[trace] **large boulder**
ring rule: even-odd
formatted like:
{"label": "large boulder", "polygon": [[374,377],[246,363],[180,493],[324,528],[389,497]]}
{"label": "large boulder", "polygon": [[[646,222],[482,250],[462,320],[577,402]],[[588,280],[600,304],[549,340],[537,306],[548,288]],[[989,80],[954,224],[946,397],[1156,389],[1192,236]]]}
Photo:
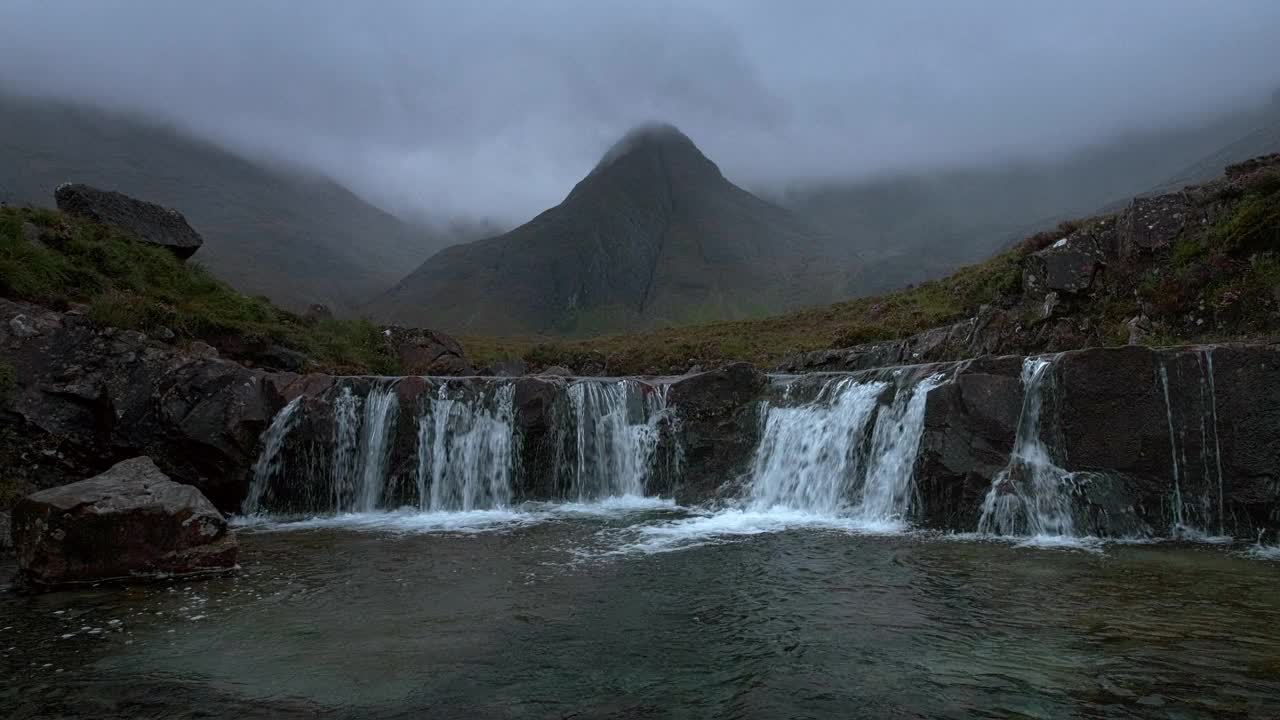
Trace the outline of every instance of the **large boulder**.
{"label": "large boulder", "polygon": [[461,344],[451,336],[435,330],[392,326],[384,329],[383,334],[388,347],[400,363],[402,372],[408,375],[429,375],[442,376],[475,374],[475,369],[467,360]]}
{"label": "large boulder", "polygon": [[46,589],[107,581],[186,576],[228,571],[236,567],[238,544],[221,514],[196,488],[171,481],[148,457],[123,461],[97,477],[29,495],[14,508],[12,523],[21,583],[31,589]]}
{"label": "large boulder", "polygon": [[188,258],[202,246],[204,240],[190,225],[182,214],[176,210],[133,198],[121,193],[101,190],[83,184],[67,183],[56,188],[55,198],[58,209],[91,221],[120,228],[145,243],[166,248],[182,259]]}

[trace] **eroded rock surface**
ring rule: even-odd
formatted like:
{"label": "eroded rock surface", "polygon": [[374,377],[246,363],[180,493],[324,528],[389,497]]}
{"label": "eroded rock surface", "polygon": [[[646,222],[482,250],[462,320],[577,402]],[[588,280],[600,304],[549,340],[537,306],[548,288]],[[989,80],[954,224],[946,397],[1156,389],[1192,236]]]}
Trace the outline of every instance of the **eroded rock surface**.
{"label": "eroded rock surface", "polygon": [[14,509],[12,521],[21,583],[31,589],[47,589],[106,581],[147,579],[223,572],[236,567],[238,545],[221,514],[196,488],[171,481],[149,458],[141,457],[119,462],[108,471],[90,479],[38,492],[23,499]]}

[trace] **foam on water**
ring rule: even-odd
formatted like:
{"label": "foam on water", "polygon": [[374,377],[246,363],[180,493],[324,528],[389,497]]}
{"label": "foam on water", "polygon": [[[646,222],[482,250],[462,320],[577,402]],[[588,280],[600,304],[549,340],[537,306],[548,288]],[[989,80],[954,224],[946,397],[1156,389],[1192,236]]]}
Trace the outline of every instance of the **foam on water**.
{"label": "foam on water", "polygon": [[750,507],[699,513],[691,516],[669,521],[639,525],[627,529],[604,554],[651,554],[683,550],[706,545],[727,542],[745,537],[793,530],[832,531],[870,535],[893,535],[905,533],[909,528],[905,523],[897,521],[868,521],[854,517],[823,514],[783,507],[762,510]]}

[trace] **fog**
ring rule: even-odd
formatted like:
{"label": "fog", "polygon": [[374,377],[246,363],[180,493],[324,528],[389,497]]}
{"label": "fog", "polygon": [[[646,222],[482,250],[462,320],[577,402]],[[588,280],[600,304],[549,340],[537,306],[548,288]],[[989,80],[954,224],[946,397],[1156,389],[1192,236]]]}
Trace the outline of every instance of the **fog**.
{"label": "fog", "polygon": [[856,178],[888,170],[926,168],[1070,151],[1122,132],[1187,123],[1226,107],[1267,97],[1280,83],[1280,4],[1272,0],[1202,0],[899,2],[712,0],[415,1],[195,2],[172,0],[8,0],[0,5],[0,88],[81,101],[147,115],[245,153],[321,171],[396,213],[437,218],[478,217],[517,222],[560,200],[624,131],[642,122],[663,121],[679,125],[734,180],[757,189],[822,178]]}

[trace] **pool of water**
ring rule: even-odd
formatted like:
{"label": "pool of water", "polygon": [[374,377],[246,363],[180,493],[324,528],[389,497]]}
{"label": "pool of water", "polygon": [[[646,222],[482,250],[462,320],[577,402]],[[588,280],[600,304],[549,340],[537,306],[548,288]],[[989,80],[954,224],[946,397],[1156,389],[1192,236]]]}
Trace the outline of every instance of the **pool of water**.
{"label": "pool of water", "polygon": [[25,596],[0,593],[0,703],[6,717],[695,718],[1004,718],[1008,717],[1251,718],[1280,714],[1280,562],[1225,544],[1089,544],[1055,548],[924,534],[781,511],[704,514],[652,501],[595,506],[530,507],[514,513],[360,515],[290,524],[241,527],[241,573],[208,581]]}

